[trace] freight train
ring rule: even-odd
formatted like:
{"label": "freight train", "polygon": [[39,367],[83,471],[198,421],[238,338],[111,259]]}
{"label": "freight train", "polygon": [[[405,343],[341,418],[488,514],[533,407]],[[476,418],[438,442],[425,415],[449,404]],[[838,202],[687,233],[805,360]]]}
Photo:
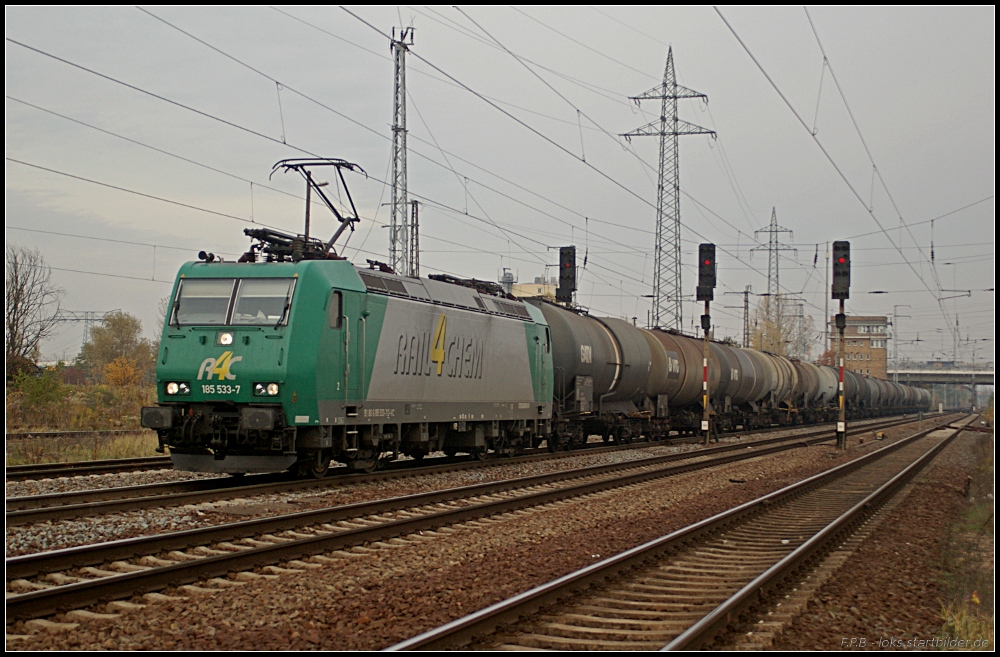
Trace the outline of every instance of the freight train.
{"label": "freight train", "polygon": [[[180,268],[172,293],[157,360],[158,406],[142,408],[141,425],[157,430],[161,449],[168,448],[176,470],[235,473],[293,470],[301,476],[324,476],[332,460],[365,471],[402,454],[419,459],[432,452],[509,455],[546,443],[551,450],[583,444],[593,435],[624,443],[639,437],[654,440],[699,429],[702,416],[703,340],[667,331],[642,329],[620,319],[595,316],[541,299],[515,299],[495,284],[440,276],[416,278],[397,275],[379,262],[363,269],[335,255],[323,241],[264,229],[246,230],[257,241],[239,262],[220,262],[209,254]],[[837,417],[837,372],[831,368],[711,341],[708,373],[712,415],[719,431],[833,420]],[[845,400],[849,419],[928,408],[928,391],[844,372]]]}

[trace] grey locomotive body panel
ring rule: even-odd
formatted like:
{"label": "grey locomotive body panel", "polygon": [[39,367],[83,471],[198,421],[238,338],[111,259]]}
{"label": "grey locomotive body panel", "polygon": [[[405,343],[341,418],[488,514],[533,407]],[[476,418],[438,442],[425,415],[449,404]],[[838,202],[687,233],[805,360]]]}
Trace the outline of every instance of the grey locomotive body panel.
{"label": "grey locomotive body panel", "polygon": [[[386,309],[364,404],[358,411],[357,423],[434,422],[539,419],[551,416],[551,402],[535,402],[524,320],[402,298],[389,297],[386,301]],[[456,305],[472,304],[472,294],[469,299],[447,298]]]}

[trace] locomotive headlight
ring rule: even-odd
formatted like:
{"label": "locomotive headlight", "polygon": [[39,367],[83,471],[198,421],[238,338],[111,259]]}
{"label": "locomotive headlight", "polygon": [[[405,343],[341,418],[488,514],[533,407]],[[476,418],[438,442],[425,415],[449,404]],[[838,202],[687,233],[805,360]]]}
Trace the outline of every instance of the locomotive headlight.
{"label": "locomotive headlight", "polygon": [[189,395],[191,392],[191,388],[189,382],[167,382],[165,386],[166,394],[171,396],[178,395]]}
{"label": "locomotive headlight", "polygon": [[266,383],[260,382],[262,383],[254,383],[253,388],[253,394],[256,396],[278,396],[280,389],[278,384],[274,382]]}
{"label": "locomotive headlight", "polygon": [[233,345],[234,338],[233,333],[229,332],[219,332],[217,335],[217,344],[225,346]]}

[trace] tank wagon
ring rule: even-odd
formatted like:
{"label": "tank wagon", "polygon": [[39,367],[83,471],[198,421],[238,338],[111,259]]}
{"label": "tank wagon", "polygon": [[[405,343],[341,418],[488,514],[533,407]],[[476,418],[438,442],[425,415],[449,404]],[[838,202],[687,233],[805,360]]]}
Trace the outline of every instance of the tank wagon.
{"label": "tank wagon", "polygon": [[[703,340],[677,333],[639,328],[619,319],[594,317],[544,301],[527,299],[541,311],[550,328],[553,340],[554,398],[553,432],[549,445],[574,446],[594,434],[626,442],[640,435],[652,439],[665,437],[668,432],[693,433],[699,430],[702,417]],[[708,362],[708,380],[714,425],[721,431],[837,420],[837,369],[711,341]],[[861,376],[845,370],[845,401],[848,418],[859,418],[928,408],[931,400],[928,391]]]}

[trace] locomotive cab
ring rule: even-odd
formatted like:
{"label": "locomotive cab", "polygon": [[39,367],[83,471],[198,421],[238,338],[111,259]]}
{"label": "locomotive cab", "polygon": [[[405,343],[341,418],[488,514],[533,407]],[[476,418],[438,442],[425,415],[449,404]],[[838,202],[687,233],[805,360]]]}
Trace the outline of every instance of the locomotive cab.
{"label": "locomotive cab", "polygon": [[[343,348],[344,310],[357,290],[337,288],[330,279],[340,270],[353,268],[345,262],[314,263],[188,263],[180,270],[163,330],[157,366],[158,406],[142,408],[141,425],[157,430],[161,449],[168,448],[177,470],[239,473],[276,471],[290,468],[307,453],[324,468],[330,457],[329,449],[308,430],[321,424],[316,405],[317,367],[321,365],[328,371],[349,371]],[[303,356],[295,346],[305,342],[313,349],[311,363],[295,364]],[[347,391],[356,382],[346,376],[333,384]]]}

